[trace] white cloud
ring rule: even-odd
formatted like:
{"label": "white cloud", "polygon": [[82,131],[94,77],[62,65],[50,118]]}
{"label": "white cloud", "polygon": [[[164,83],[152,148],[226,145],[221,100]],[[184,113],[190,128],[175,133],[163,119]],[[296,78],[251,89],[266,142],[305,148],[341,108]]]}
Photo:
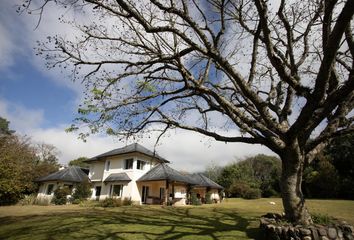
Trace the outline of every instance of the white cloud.
{"label": "white cloud", "polygon": [[16,130],[17,132],[24,133],[30,129],[36,128],[38,127],[43,123],[44,119],[44,111],[40,109],[30,109],[32,110],[27,109],[21,105],[9,102],[3,99],[0,99],[0,116],[1,116],[9,120],[10,120],[10,128]]}
{"label": "white cloud", "polygon": [[[275,155],[271,151],[264,147],[257,145],[250,145],[239,143],[226,143],[216,141],[198,134],[182,130],[171,130],[160,142],[156,149],[157,153],[170,161],[173,168],[190,172],[203,171],[207,165],[212,162],[222,166],[241,158],[261,153],[270,154]],[[113,149],[126,146],[126,142],[121,142],[111,137],[94,135],[89,137],[86,143],[78,139],[76,133],[66,133],[64,129],[68,126],[64,124],[49,128],[40,128],[43,121],[43,111],[39,110],[27,109],[20,105],[14,104],[0,99],[0,116],[7,118],[10,122],[10,128],[15,130],[20,134],[25,134],[31,137],[35,142],[44,142],[56,146],[62,154],[59,157],[60,163],[67,163],[71,160],[81,156],[92,157]],[[156,134],[152,134],[151,138],[147,137],[139,140],[139,143],[151,150],[154,149]],[[234,134],[238,134],[235,130]],[[232,133],[228,132],[229,136]]]}

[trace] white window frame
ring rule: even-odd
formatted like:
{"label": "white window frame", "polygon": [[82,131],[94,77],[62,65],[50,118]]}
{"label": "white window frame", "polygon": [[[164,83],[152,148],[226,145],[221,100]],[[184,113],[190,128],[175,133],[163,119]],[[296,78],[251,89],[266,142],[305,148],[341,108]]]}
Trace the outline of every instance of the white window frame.
{"label": "white window frame", "polygon": [[[46,195],[52,195],[52,194],[54,191],[54,184],[50,183],[52,184],[48,184],[46,190]],[[52,186],[52,188],[49,194],[49,186]]]}
{"label": "white window frame", "polygon": [[[147,162],[139,159],[137,161],[137,169],[140,170],[144,170],[146,165],[147,165]],[[143,168],[139,168],[139,164],[140,162],[140,167],[143,166],[141,167]]]}
{"label": "white window frame", "polygon": [[[128,158],[130,159],[125,159],[124,162],[124,169],[127,170],[135,168],[134,167],[134,159],[132,158]],[[127,168],[127,161],[132,161],[131,168]]]}
{"label": "white window frame", "polygon": [[110,169],[110,160],[106,160],[105,165],[105,171],[109,171]]}
{"label": "white window frame", "polygon": [[[110,188],[110,197],[122,197],[123,191],[123,185],[121,184],[112,184]],[[120,186],[120,188],[119,195],[113,195],[114,191],[114,186]]]}

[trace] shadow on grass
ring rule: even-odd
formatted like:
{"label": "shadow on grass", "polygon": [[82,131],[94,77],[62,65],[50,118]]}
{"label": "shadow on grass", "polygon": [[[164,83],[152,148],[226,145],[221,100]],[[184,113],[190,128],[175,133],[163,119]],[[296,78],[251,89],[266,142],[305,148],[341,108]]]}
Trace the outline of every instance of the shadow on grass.
{"label": "shadow on grass", "polygon": [[162,239],[166,240],[179,239],[249,239],[259,239],[258,221],[254,218],[241,216],[234,211],[220,208],[200,208],[196,207],[186,208],[160,207],[135,206],[133,207],[124,207],[112,209],[92,209],[83,208],[81,212],[69,212],[41,215],[35,215],[16,217],[6,217],[0,218],[0,239],[113,239]]}

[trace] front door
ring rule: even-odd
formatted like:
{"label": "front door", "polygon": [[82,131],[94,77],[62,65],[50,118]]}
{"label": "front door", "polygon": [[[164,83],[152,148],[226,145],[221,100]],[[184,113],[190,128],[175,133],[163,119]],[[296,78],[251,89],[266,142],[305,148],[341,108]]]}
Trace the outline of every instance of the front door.
{"label": "front door", "polygon": [[101,190],[101,186],[96,186],[95,190],[96,190],[95,196],[97,201],[98,201],[100,196]]}
{"label": "front door", "polygon": [[146,203],[147,198],[149,194],[149,187],[147,186],[143,186],[142,189],[142,197],[141,199],[142,203]]}

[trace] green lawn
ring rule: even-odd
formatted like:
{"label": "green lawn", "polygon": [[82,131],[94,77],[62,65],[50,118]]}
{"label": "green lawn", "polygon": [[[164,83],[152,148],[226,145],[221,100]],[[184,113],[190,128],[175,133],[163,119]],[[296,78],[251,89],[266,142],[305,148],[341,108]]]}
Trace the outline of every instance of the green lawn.
{"label": "green lawn", "polygon": [[[221,204],[206,205],[195,207],[132,206],[109,209],[86,207],[81,207],[76,205],[58,206],[22,206],[0,207],[0,239],[104,239],[210,239],[256,239],[258,235],[258,217],[267,212],[282,212],[281,199],[262,199],[254,200],[228,199]],[[354,201],[310,200],[308,204],[310,211],[335,216],[354,225]],[[268,204],[272,200],[276,205]]]}

